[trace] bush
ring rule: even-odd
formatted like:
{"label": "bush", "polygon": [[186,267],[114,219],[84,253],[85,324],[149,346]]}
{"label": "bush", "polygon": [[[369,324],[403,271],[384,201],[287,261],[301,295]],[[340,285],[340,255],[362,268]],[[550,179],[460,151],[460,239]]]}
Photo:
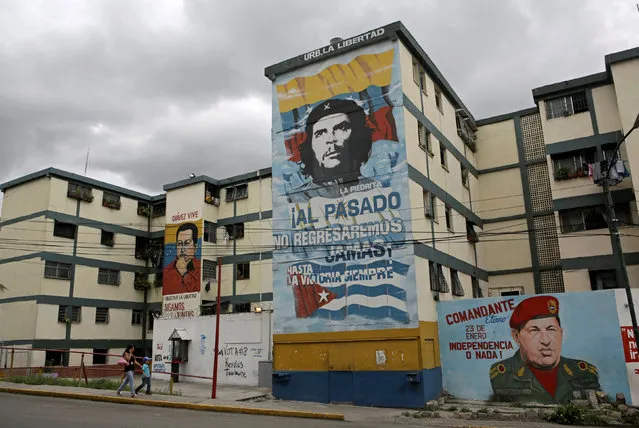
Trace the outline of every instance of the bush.
{"label": "bush", "polygon": [[565,425],[583,425],[585,421],[586,417],[586,412],[583,408],[576,406],[572,404],[565,404],[559,406],[549,415],[545,418],[550,422]]}

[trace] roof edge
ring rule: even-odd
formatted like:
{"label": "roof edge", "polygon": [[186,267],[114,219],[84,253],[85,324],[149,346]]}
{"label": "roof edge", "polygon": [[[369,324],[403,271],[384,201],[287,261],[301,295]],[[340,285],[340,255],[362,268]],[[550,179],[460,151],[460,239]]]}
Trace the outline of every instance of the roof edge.
{"label": "roof edge", "polygon": [[535,101],[567,91],[581,89],[594,86],[598,86],[612,82],[608,72],[600,72],[573,79],[542,86],[532,90],[533,97]]}
{"label": "roof edge", "polygon": [[96,188],[116,193],[136,199],[150,202],[164,200],[166,195],[160,195],[152,196],[94,179],[66,171],[50,167],[0,184],[0,191],[5,191],[10,188],[18,186],[38,179],[52,176],[87,185]]}
{"label": "roof edge", "polygon": [[481,126],[500,122],[513,119],[518,116],[525,116],[539,112],[538,107],[532,107],[512,112],[494,116],[477,120],[477,126]]}

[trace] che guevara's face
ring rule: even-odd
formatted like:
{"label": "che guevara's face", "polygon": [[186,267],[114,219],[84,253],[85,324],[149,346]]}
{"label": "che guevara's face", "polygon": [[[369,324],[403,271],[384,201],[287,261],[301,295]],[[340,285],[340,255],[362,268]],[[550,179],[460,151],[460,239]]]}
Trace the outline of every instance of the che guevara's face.
{"label": "che guevara's face", "polygon": [[520,353],[524,362],[536,368],[553,368],[559,363],[561,352],[563,331],[556,317],[547,317],[543,318],[529,320],[519,331],[515,329],[512,330],[512,336],[520,348]]}
{"label": "che guevara's face", "polygon": [[342,166],[345,162],[346,154],[348,149],[347,145],[352,133],[351,121],[345,113],[337,113],[323,117],[313,125],[312,136],[312,147],[315,158],[319,166],[325,169],[333,170]]}

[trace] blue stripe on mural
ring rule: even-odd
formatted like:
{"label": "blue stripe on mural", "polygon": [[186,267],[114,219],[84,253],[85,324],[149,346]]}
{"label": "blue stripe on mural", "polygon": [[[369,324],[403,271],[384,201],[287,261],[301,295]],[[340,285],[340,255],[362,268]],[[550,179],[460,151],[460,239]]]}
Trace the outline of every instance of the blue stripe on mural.
{"label": "blue stripe on mural", "polygon": [[351,304],[342,309],[334,311],[325,310],[320,308],[313,313],[312,317],[321,318],[340,321],[346,319],[347,314],[350,316],[357,315],[366,318],[379,320],[387,318],[400,322],[408,324],[409,320],[408,314],[404,311],[391,307],[386,306],[377,308],[366,307],[358,304]]}
{"label": "blue stripe on mural", "polygon": [[[382,284],[374,286],[368,286],[360,284],[354,284],[347,287],[348,295],[362,295],[370,297],[374,297],[388,295],[395,297],[402,300],[406,300],[406,291],[392,284]],[[338,299],[346,295],[346,288],[345,284],[337,287],[326,287],[326,289],[336,294]]]}

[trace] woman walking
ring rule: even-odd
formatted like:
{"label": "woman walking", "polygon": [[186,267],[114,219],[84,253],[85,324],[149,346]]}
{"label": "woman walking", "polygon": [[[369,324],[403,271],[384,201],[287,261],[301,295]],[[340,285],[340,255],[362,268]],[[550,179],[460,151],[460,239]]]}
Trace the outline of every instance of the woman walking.
{"label": "woman walking", "polygon": [[127,363],[124,367],[124,379],[122,383],[117,390],[117,394],[119,395],[124,387],[128,384],[130,385],[131,393],[132,398],[136,397],[134,382],[134,376],[133,376],[136,363],[141,369],[141,365],[136,361],[134,354],[135,349],[133,345],[128,345],[124,352],[122,357]]}

